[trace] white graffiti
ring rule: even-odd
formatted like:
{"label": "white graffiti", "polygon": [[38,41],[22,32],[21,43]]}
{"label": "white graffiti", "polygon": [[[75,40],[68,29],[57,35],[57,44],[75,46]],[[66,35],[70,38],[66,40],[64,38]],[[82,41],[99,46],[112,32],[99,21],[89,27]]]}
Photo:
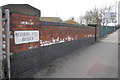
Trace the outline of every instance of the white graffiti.
{"label": "white graffiti", "polygon": [[22,21],[21,24],[30,25],[34,25],[34,22]]}
{"label": "white graffiti", "polygon": [[65,42],[65,39],[69,41],[75,40],[74,39],[74,38],[69,36],[68,37],[61,39],[59,38],[61,37],[57,37],[57,39],[52,38],[52,40],[50,41],[46,41],[40,40],[40,45],[42,46],[46,46],[56,44]]}

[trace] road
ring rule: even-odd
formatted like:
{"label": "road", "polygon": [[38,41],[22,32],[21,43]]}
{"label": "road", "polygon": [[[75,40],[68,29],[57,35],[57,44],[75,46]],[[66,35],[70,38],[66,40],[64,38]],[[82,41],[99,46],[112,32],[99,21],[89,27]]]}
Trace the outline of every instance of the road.
{"label": "road", "polygon": [[92,45],[88,46],[81,50],[81,49],[78,50],[73,52],[73,53],[54,63],[53,68],[51,67],[49,67],[40,72],[33,76],[36,78],[68,78],[118,78],[118,31],[117,31],[113,33],[108,35],[107,38],[105,38]]}

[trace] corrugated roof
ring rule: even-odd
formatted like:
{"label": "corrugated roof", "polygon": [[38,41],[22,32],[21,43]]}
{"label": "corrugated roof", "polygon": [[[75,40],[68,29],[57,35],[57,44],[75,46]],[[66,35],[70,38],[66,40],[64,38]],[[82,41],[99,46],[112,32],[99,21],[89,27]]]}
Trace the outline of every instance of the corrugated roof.
{"label": "corrugated roof", "polygon": [[44,21],[53,22],[64,22],[58,17],[40,17],[40,21]]}
{"label": "corrugated roof", "polygon": [[79,23],[72,20],[68,20],[63,22],[71,24],[81,25]]}

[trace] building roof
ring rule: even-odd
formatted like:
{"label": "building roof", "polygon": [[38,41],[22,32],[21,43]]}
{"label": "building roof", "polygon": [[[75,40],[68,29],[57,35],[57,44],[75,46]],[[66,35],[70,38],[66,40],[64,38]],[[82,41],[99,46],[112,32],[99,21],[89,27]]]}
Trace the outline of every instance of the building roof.
{"label": "building roof", "polygon": [[81,25],[79,23],[72,20],[67,20],[63,22],[66,22],[64,23],[72,24]]}
{"label": "building roof", "polygon": [[40,17],[40,21],[44,21],[53,22],[64,22],[58,17]]}
{"label": "building roof", "polygon": [[4,14],[5,9],[9,9],[11,13],[26,14],[24,15],[36,16],[40,17],[40,10],[36,8],[35,8],[32,6],[28,4],[10,4],[2,6],[2,11]]}

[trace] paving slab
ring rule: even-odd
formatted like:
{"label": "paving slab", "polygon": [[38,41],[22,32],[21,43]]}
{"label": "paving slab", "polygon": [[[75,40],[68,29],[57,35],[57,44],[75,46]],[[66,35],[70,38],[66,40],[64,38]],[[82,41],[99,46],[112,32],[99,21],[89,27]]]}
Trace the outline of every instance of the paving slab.
{"label": "paving slab", "polygon": [[67,56],[55,63],[53,67],[49,67],[38,73],[33,77],[38,78],[118,78],[118,31],[115,32],[110,34],[105,38],[101,40],[94,44],[84,48],[84,49],[77,50],[72,53],[72,54]]}

